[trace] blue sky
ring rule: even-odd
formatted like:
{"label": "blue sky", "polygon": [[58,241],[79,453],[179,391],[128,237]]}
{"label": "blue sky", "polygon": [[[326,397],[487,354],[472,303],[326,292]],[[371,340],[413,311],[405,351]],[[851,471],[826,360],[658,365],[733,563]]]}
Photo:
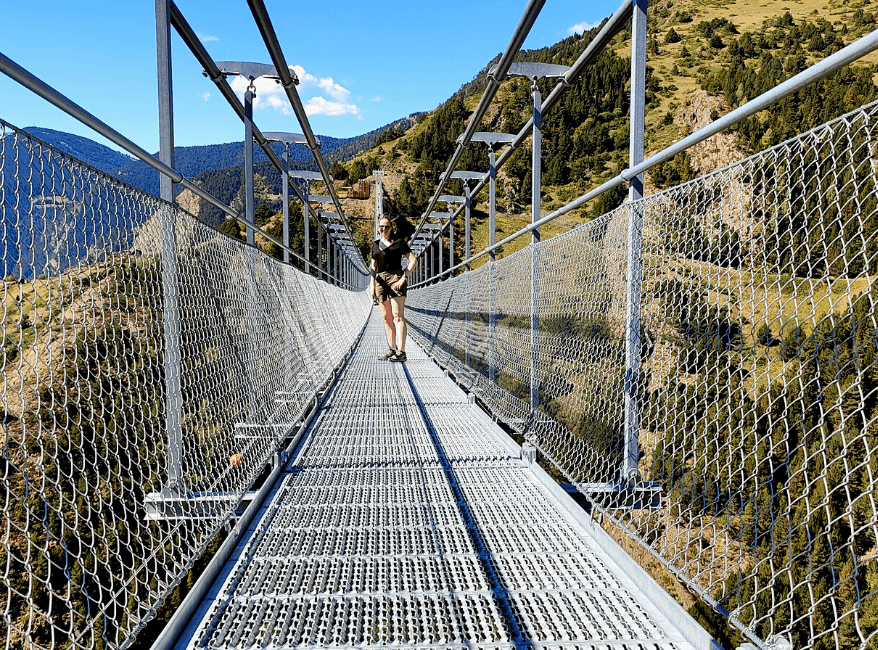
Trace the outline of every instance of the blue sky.
{"label": "blue sky", "polygon": [[[296,68],[302,81],[298,89],[315,133],[338,137],[357,136],[413,112],[433,109],[469,80],[493,57],[506,47],[527,3],[523,0],[446,0],[442,2],[387,0],[372,3],[335,0],[303,3],[265,0],[288,63]],[[158,149],[154,4],[151,0],[120,1],[100,0],[22,0],[3,7],[0,51],[147,150]],[[172,31],[176,144],[186,146],[242,140],[243,126],[178,37]],[[270,61],[245,0],[176,0],[178,6],[215,60]],[[618,0],[548,0],[524,46],[530,49],[545,46],[599,22],[618,8]],[[18,127],[34,125],[72,132],[106,143],[99,136],[0,73],[0,117]],[[262,131],[301,131],[278,85],[261,79],[257,87],[256,123]]]}

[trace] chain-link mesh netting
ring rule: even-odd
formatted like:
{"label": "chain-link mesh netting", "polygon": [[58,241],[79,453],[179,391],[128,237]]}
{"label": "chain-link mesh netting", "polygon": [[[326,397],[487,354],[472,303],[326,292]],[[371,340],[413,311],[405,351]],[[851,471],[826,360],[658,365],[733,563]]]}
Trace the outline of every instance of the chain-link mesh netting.
{"label": "chain-link mesh netting", "polygon": [[[875,424],[878,389],[876,159],[878,155],[878,106],[872,104],[723,170],[639,201],[538,245],[538,258],[528,249],[454,279],[410,292],[410,333],[470,385],[494,413],[521,432],[594,500],[594,504],[759,644],[779,634],[798,648],[876,647],[878,643],[878,565],[876,558],[878,447]],[[621,484],[625,454],[625,403],[628,222],[634,212],[642,213],[642,277],[638,353],[630,394],[640,404],[639,468],[642,479],[661,488],[659,506],[624,508],[606,496]],[[536,354],[539,410],[531,413],[531,276],[535,258],[539,320]]]}
{"label": "chain-link mesh netting", "polygon": [[0,535],[0,637],[8,648],[125,648],[235,510],[239,501],[360,333],[371,306],[364,292],[353,293],[316,280],[202,224],[184,211],[114,180],[3,124],[0,133],[0,197],[3,251],[2,405],[3,409],[2,506],[5,525]]}

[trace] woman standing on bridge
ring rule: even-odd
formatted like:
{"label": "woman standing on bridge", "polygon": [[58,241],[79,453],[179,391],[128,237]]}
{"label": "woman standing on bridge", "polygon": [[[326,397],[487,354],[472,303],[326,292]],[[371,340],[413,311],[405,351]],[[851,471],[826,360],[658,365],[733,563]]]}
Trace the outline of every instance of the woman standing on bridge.
{"label": "woman standing on bridge", "polygon": [[[384,321],[389,347],[388,351],[378,359],[399,362],[406,362],[405,344],[407,329],[404,316],[405,298],[407,294],[407,281],[417,265],[417,260],[405,240],[399,237],[396,225],[386,217],[381,217],[378,222],[379,238],[373,242],[370,266],[372,270],[369,290],[372,297],[378,301]],[[402,257],[407,259],[407,269],[402,269]]]}

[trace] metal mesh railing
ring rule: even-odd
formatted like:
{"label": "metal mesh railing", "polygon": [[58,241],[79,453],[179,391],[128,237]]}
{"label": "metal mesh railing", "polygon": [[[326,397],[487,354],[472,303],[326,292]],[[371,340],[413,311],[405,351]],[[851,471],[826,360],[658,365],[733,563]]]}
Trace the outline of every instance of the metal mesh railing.
{"label": "metal mesh railing", "polygon": [[[645,547],[751,640],[763,646],[782,637],[798,648],[863,648],[878,644],[878,538],[876,404],[878,400],[878,293],[877,104],[872,104],[725,169],[633,203],[557,237],[453,279],[410,292],[409,331],[442,363],[448,365],[495,413],[537,446],[604,514]],[[633,486],[624,481],[628,224],[633,212],[642,233],[639,368],[629,375],[629,394],[639,404],[638,465],[644,488],[660,489],[660,502],[653,507],[621,507],[618,498]],[[531,341],[531,278],[538,292],[539,327],[534,346]],[[540,408],[531,410],[531,390],[535,388]],[[532,356],[538,385],[530,380]]]}
{"label": "metal mesh railing", "polygon": [[0,129],[0,203],[3,249],[3,371],[0,398],[3,408],[2,505],[5,527],[0,534],[0,636],[7,648],[126,648],[234,512],[242,497],[357,338],[371,307],[365,292],[350,292],[318,281],[200,223],[189,214],[76,161],[4,123]]}

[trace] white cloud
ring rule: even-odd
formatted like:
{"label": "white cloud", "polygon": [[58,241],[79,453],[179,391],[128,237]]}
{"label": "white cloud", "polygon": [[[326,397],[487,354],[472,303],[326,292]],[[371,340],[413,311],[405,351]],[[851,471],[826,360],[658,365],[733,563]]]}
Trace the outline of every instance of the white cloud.
{"label": "white cloud", "polygon": [[568,36],[571,36],[575,34],[581,34],[588,30],[592,29],[598,26],[599,23],[590,23],[585,21],[574,25],[568,28],[567,33]]}
{"label": "white cloud", "polygon": [[325,115],[330,116],[353,115],[359,119],[363,119],[362,113],[361,109],[352,103],[336,101],[330,101],[321,96],[314,96],[305,103],[306,115]]}
{"label": "white cloud", "polygon": [[335,83],[331,77],[320,79],[318,86],[328,95],[333,99],[340,102],[348,100],[351,94],[347,89],[336,83]]}
{"label": "white cloud", "polygon": [[373,102],[379,102],[382,100],[381,96],[376,96],[369,101]]}
{"label": "white cloud", "polygon": [[211,93],[210,92],[206,92],[201,95],[201,97],[205,100],[203,101],[208,101],[211,95]]}
{"label": "white cloud", "polygon": [[294,71],[299,80],[298,88],[301,89],[316,85],[318,81],[318,79],[309,73],[306,72],[302,66],[298,65],[294,65],[289,68]]}
{"label": "white cloud", "polygon": [[[300,81],[297,87],[308,115],[325,115],[329,116],[354,115],[363,120],[362,111],[351,99],[350,91],[334,81],[331,77],[318,78],[298,66],[290,66]],[[274,80],[261,77],[254,81],[255,90],[254,109],[271,108],[286,115],[293,114],[292,108],[281,85]],[[241,76],[229,78],[230,84],[235,92],[242,97],[249,85],[249,81]]]}
{"label": "white cloud", "polygon": [[219,38],[211,35],[205,35],[199,32],[195,32],[200,41],[203,43],[214,41],[219,41]]}

